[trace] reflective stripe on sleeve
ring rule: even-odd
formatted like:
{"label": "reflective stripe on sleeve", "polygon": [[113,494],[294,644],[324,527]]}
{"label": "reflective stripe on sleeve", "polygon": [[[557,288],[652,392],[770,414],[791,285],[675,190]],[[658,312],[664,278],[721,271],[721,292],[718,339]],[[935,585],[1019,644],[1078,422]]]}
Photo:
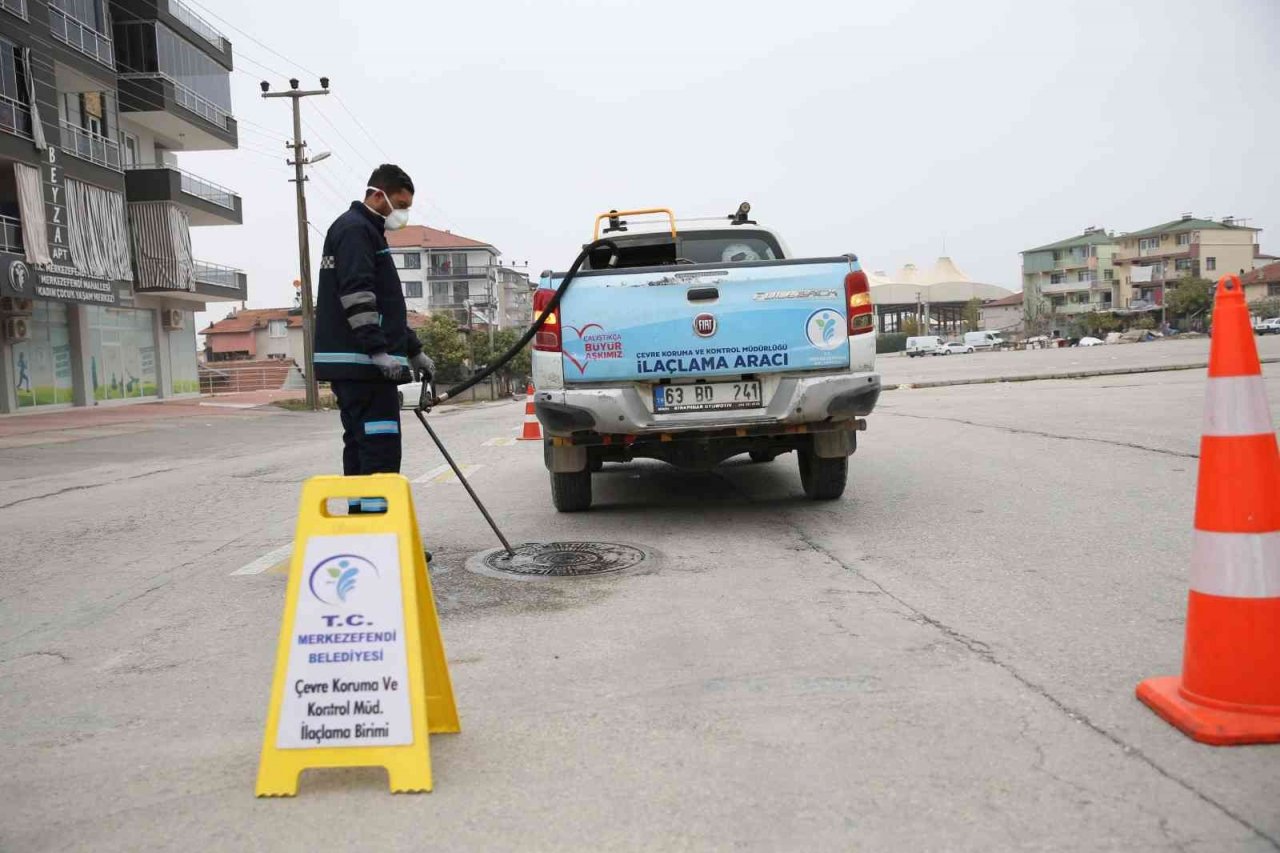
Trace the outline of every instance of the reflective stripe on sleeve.
{"label": "reflective stripe on sleeve", "polygon": [[399,426],[397,422],[393,420],[387,420],[383,421],[371,421],[365,422],[364,427],[365,435],[394,435],[399,433]]}
{"label": "reflective stripe on sleeve", "polygon": [[1267,403],[1263,378],[1260,374],[1250,376],[1210,377],[1207,383],[1205,416],[1203,430],[1204,435],[1221,437],[1263,434],[1272,432],[1274,428]]}
{"label": "reflective stripe on sleeve", "polygon": [[1265,533],[1218,533],[1195,530],[1190,581],[1191,590],[1205,594],[1241,598],[1280,598],[1280,531]]}

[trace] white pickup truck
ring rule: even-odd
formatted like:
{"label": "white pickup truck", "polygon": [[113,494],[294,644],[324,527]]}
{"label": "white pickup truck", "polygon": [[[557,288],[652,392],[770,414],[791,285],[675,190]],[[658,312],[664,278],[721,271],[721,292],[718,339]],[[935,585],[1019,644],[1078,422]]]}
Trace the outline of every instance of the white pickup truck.
{"label": "white pickup truck", "polygon": [[[555,508],[566,513],[590,508],[592,476],[604,463],[651,457],[684,468],[706,470],[743,452],[759,463],[796,450],[804,492],[812,499],[837,499],[845,490],[848,462],[881,390],[875,367],[875,320],[867,278],[854,254],[794,260],[777,234],[749,220],[747,204],[730,217],[692,222],[677,221],[668,209],[608,213],[596,218],[596,233],[614,244],[592,254],[571,282],[557,311],[534,338],[533,366],[536,414],[545,431],[545,456]],[[535,295],[535,317],[547,306],[565,274],[545,272]],[[636,221],[635,215],[661,213],[659,221]]]}

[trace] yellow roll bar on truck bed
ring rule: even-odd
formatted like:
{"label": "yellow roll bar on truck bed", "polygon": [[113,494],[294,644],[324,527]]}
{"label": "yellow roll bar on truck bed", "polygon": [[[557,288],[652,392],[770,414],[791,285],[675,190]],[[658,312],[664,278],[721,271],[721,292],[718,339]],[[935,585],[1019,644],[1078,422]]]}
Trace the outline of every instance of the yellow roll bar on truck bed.
{"label": "yellow roll bar on truck bed", "polygon": [[596,216],[592,241],[600,239],[600,227],[603,220],[619,220],[624,216],[630,216],[652,214],[664,214],[669,218],[671,234],[674,239],[677,235],[676,219],[673,212],[667,208],[648,208],[619,211],[613,210]]}

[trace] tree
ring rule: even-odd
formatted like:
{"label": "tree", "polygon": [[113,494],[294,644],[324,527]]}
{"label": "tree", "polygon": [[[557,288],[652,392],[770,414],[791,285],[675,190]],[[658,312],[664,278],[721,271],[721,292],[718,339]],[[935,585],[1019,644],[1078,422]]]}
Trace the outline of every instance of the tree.
{"label": "tree", "polygon": [[435,362],[437,379],[443,381],[459,381],[467,375],[465,362],[469,355],[467,343],[453,318],[442,314],[429,316],[426,326],[416,331],[424,350]]}
{"label": "tree", "polygon": [[981,301],[977,296],[967,301],[963,310],[962,315],[965,331],[973,332],[978,331],[981,324]]}
{"label": "tree", "polygon": [[1182,279],[1170,290],[1165,293],[1164,306],[1169,317],[1189,318],[1203,313],[1209,308],[1211,301],[1212,283],[1205,279],[1188,276]]}
{"label": "tree", "polygon": [[915,316],[908,316],[903,318],[901,325],[901,330],[905,335],[910,336],[918,335],[919,331],[919,322]]}
{"label": "tree", "polygon": [[1263,319],[1267,319],[1280,316],[1280,297],[1268,297],[1263,299],[1257,300],[1248,304],[1248,309],[1251,314]]}
{"label": "tree", "polygon": [[[499,329],[494,333],[494,347],[490,351],[487,331],[476,331],[475,350],[477,367],[488,365],[508,351],[519,340],[525,329]],[[514,358],[500,369],[498,375],[512,380],[530,376],[532,370],[530,345],[526,345]]]}

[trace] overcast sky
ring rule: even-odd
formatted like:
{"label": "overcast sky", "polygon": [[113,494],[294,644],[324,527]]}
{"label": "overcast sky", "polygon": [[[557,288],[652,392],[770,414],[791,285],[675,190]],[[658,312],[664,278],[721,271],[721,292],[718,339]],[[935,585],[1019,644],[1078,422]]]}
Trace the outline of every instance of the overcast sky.
{"label": "overcast sky", "polygon": [[[326,73],[337,95],[303,101],[309,143],[336,156],[313,167],[308,188],[314,257],[330,221],[362,192],[369,170],[384,156],[408,169],[419,189],[411,220],[490,242],[510,261],[528,261],[530,273],[567,266],[589,234],[594,214],[612,207],[664,205],[686,216],[726,214],[748,199],[757,219],[781,232],[797,256],[856,252],[869,270],[929,264],[944,250],[975,279],[1019,289],[1019,251],[1096,226],[1133,231],[1183,214],[1244,217],[1261,229],[1262,249],[1280,255],[1280,0],[1144,0],[1130,3],[975,0],[788,2],[663,0],[451,2],[197,0],[191,4],[232,39],[237,69],[231,80],[242,151],[182,154],[183,167],[241,193],[245,226],[193,228],[196,256],[247,270],[250,308],[290,304],[297,275],[296,222],[290,168],[273,154],[291,131],[288,100],[261,100],[257,81],[296,73],[306,87]],[[221,317],[229,306],[211,305],[210,317]]]}

